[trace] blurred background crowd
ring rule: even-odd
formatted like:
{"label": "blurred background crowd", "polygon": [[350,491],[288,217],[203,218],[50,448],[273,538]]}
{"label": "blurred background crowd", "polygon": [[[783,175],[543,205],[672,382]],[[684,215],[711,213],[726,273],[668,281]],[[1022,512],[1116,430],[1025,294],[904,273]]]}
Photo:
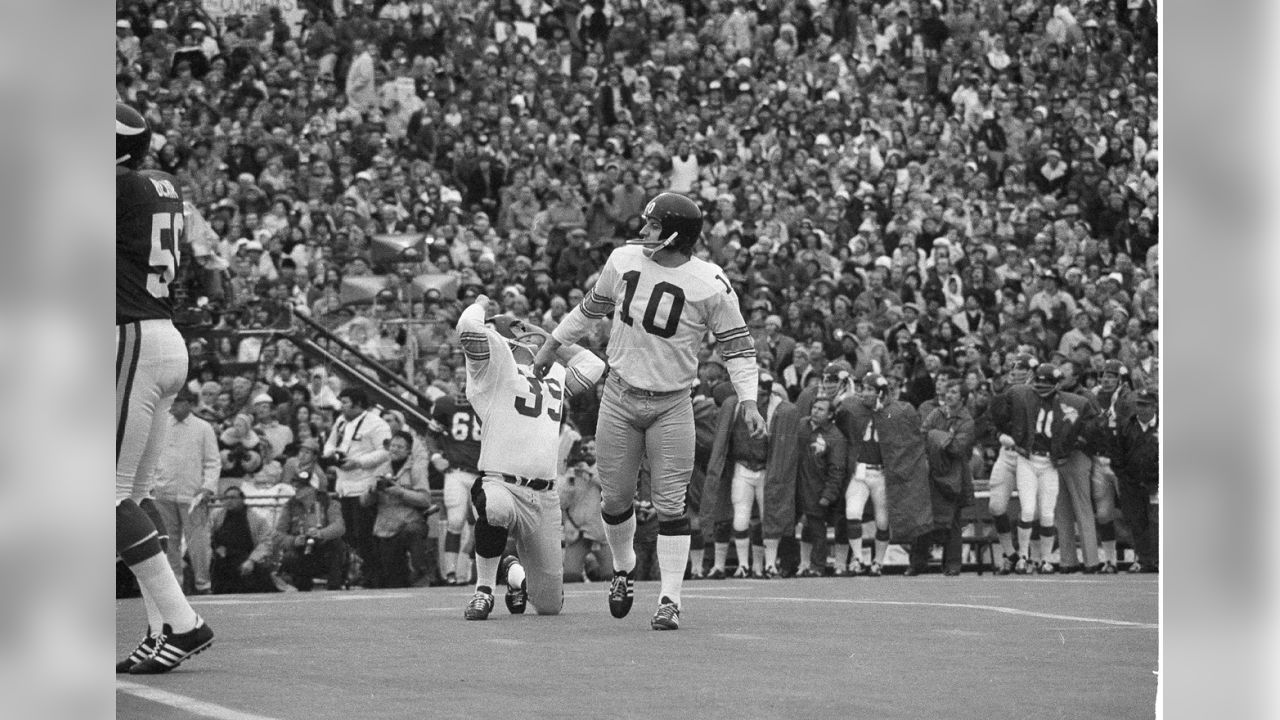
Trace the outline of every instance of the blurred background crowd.
{"label": "blurred background crowd", "polygon": [[[287,337],[303,318],[319,324],[432,399],[458,394],[463,359],[451,327],[459,305],[484,292],[509,311],[549,329],[580,299],[612,247],[637,235],[644,203],[662,190],[685,193],[701,205],[706,221],[698,254],[721,265],[736,288],[765,366],[792,400],[834,360],[883,373],[899,393],[923,375],[956,377],[976,399],[996,391],[1018,348],[1062,369],[1064,390],[1089,391],[1117,361],[1134,391],[1159,385],[1159,139],[1156,8],[1150,0],[885,2],[881,0],[365,0],[117,0],[117,96],[145,113],[155,132],[152,164],[178,177],[189,205],[180,316],[192,345],[191,412],[211,424],[222,452],[219,487],[275,486],[309,440],[321,447],[342,406],[343,374],[300,353]],[[427,432],[412,449],[425,462],[436,446]],[[575,415],[581,435],[593,434],[588,407]],[[913,404],[933,399],[934,383],[922,383]],[[607,323],[583,344],[603,349]],[[406,428],[405,418],[388,411],[392,431]]]}

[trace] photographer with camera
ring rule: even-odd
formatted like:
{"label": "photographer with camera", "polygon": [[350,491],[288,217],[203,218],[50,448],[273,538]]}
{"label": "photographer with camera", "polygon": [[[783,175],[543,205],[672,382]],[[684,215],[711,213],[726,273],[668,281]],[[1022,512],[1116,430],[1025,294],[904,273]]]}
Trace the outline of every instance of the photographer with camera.
{"label": "photographer with camera", "polygon": [[[412,548],[420,544],[428,530],[423,510],[436,511],[439,506],[432,507],[426,469],[416,467],[411,456],[413,441],[412,434],[402,430],[394,433],[389,443],[390,471],[376,479],[375,483],[361,498],[361,503],[365,508],[376,507],[376,518],[373,525],[374,544],[382,572],[377,587],[401,588],[410,586],[411,576],[407,558]],[[422,572],[423,568],[415,562],[415,571]]]}
{"label": "photographer with camera", "polygon": [[341,511],[331,502],[328,494],[316,490],[306,478],[294,477],[295,495],[287,501],[276,526],[278,547],[283,551],[280,570],[299,591],[312,590],[314,577],[322,573],[326,576],[327,589],[334,590],[343,587],[347,548],[343,540],[346,530]]}
{"label": "photographer with camera", "polygon": [[334,487],[350,542],[361,563],[362,574],[352,583],[370,587],[376,586],[379,576],[377,555],[373,548],[373,526],[377,509],[362,506],[361,498],[376,482],[377,478],[387,473],[389,456],[386,446],[391,436],[390,429],[377,408],[372,408],[364,391],[358,388],[347,388],[340,393],[341,413],[329,434],[320,463],[335,468],[337,477]]}
{"label": "photographer with camera", "polygon": [[601,488],[596,466],[595,439],[589,436],[574,442],[566,461],[567,468],[560,485],[560,505],[562,510],[564,555],[563,568],[565,582],[581,582],[587,577],[587,556],[595,556],[597,573],[603,571],[606,575],[593,574],[592,580],[604,579],[612,568],[612,556],[604,532],[604,524],[600,514]]}
{"label": "photographer with camera", "polygon": [[211,568],[212,589],[215,594],[269,592],[278,591],[271,574],[273,557],[275,553],[274,528],[262,516],[248,511],[245,502],[245,494],[238,486],[231,486],[223,494],[221,503],[210,515],[212,557]]}

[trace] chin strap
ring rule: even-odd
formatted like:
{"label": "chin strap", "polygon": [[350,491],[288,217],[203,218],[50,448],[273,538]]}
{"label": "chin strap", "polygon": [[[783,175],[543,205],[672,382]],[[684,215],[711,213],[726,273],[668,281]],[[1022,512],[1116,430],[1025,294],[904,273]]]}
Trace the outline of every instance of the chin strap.
{"label": "chin strap", "polygon": [[657,252],[669,246],[678,236],[679,232],[673,232],[671,235],[652,248],[645,246],[643,242],[637,241],[628,241],[629,244],[638,244],[644,247],[643,252],[646,257],[651,257]]}

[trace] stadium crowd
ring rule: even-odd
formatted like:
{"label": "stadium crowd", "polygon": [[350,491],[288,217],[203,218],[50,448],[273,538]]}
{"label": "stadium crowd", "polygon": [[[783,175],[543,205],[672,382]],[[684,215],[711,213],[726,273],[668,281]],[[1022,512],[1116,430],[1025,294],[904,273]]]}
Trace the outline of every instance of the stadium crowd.
{"label": "stadium crowd", "polygon": [[[214,425],[223,464],[219,493],[288,496],[298,484],[324,485],[316,456],[341,414],[343,379],[264,330],[288,330],[298,314],[318,322],[436,398],[456,394],[464,361],[451,327],[461,307],[483,292],[508,311],[550,330],[580,299],[612,248],[638,233],[645,201],[664,190],[687,194],[704,210],[704,242],[697,252],[726,270],[778,393],[792,403],[839,361],[855,381],[872,370],[885,376],[893,395],[921,409],[954,379],[972,416],[980,420],[1020,352],[1062,371],[1060,389],[1091,397],[1110,373],[1133,395],[1159,387],[1159,176],[1157,18],[1152,0],[1015,1],[667,0],[430,0],[261,2],[251,14],[212,14],[196,0],[117,0],[117,96],[144,114],[154,130],[155,165],[179,178],[188,207],[184,299],[191,340],[193,413]],[[426,483],[438,441],[429,434],[405,442]],[[997,453],[996,433],[978,434],[973,477],[986,478]],[[586,406],[575,413],[574,436],[591,437],[594,413]],[[599,351],[608,339],[605,320],[583,344]],[[565,442],[566,473],[589,474],[581,457],[571,459]],[[412,552],[416,578],[431,574],[426,554]],[[393,434],[409,428],[395,411],[384,415]]]}

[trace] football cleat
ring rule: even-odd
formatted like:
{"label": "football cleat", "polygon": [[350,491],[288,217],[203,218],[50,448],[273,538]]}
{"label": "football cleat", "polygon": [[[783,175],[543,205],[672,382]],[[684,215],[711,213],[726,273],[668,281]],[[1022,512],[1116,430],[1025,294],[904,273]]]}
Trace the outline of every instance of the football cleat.
{"label": "football cleat", "polygon": [[615,571],[612,579],[608,598],[610,611],[613,617],[621,619],[628,614],[632,606],[634,598],[634,579],[635,575],[634,570],[630,572]]}
{"label": "football cleat", "polygon": [[872,562],[867,569],[867,575],[871,577],[880,577],[882,574],[882,566],[877,562]]}
{"label": "football cleat", "polygon": [[1057,569],[1053,563],[1048,561],[1043,561],[1037,566],[1036,571],[1037,574],[1042,574],[1049,575],[1057,573]]}
{"label": "football cleat", "polygon": [[480,591],[476,591],[467,606],[464,612],[464,616],[466,620],[486,620],[492,611],[494,604],[493,594]]}
{"label": "football cleat", "polygon": [[1018,557],[1017,555],[1012,553],[1007,555],[1002,556],[999,567],[997,570],[997,575],[1006,575],[1011,574],[1014,570]]}
{"label": "football cleat", "polygon": [[726,576],[724,569],[713,567],[708,573],[706,577],[711,580],[723,580]]}
{"label": "football cleat", "polygon": [[186,633],[176,634],[168,623],[164,624],[161,634],[155,638],[155,647],[149,657],[133,666],[127,671],[131,674],[159,674],[169,672],[186,660],[210,647],[213,641],[214,633],[202,619],[197,617],[197,626]]}
{"label": "football cleat", "polygon": [[651,621],[651,627],[655,630],[677,630],[679,626],[680,611],[678,605],[665,596],[661,598],[660,604]]}
{"label": "football cleat", "polygon": [[522,581],[518,588],[513,588],[509,586],[505,596],[505,603],[507,608],[511,614],[522,614],[526,611],[528,594],[527,589],[527,579]]}
{"label": "football cleat", "polygon": [[116,665],[116,673],[121,674],[128,673],[130,669],[150,657],[154,652],[156,645],[156,637],[148,633],[131,653],[128,657],[120,661]]}
{"label": "football cleat", "polygon": [[1112,561],[1109,560],[1103,564],[1099,571],[1100,574],[1117,574],[1117,569],[1115,565]]}
{"label": "football cleat", "polygon": [[1019,555],[1014,566],[1014,573],[1022,575],[1029,574],[1033,569],[1030,561],[1028,557],[1024,555]]}
{"label": "football cleat", "polygon": [[781,576],[775,565],[769,565],[763,569],[760,578],[766,580],[777,579]]}
{"label": "football cleat", "polygon": [[811,567],[807,567],[797,572],[795,577],[804,578],[811,578],[822,577],[823,573],[815,570]]}

